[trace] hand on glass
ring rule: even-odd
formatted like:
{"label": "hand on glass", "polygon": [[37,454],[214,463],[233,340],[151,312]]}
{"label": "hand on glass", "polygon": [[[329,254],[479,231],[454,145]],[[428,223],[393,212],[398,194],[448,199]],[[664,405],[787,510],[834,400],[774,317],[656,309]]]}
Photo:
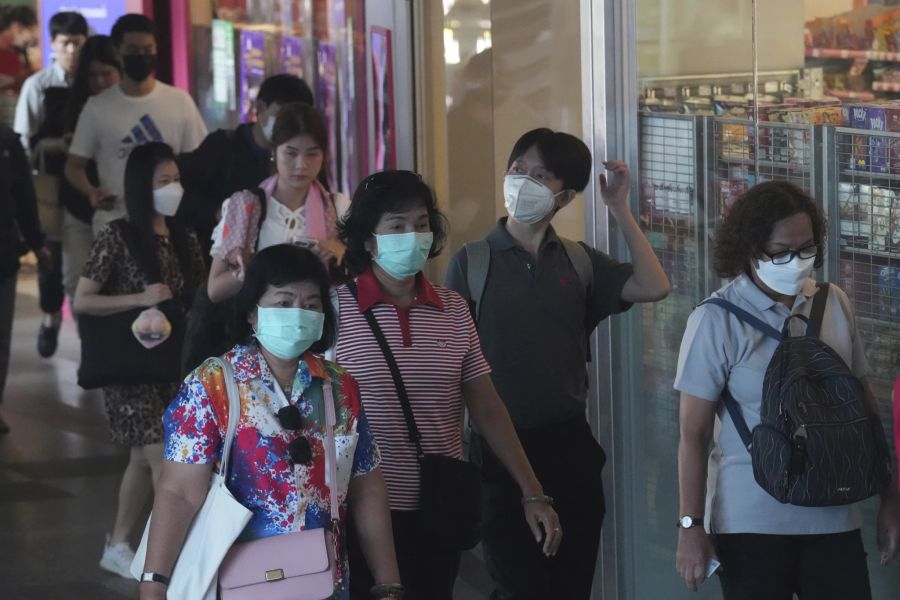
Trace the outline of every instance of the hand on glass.
{"label": "hand on glass", "polygon": [[610,160],[602,163],[608,172],[608,176],[601,173],[599,176],[599,181],[602,199],[609,209],[619,209],[627,207],[627,201],[630,185],[630,174],[628,166],[624,161],[616,160]]}

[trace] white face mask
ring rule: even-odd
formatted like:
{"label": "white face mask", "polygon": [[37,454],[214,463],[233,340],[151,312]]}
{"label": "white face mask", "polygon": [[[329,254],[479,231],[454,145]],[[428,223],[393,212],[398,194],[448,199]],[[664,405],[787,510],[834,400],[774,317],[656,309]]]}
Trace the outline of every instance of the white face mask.
{"label": "white face mask", "polygon": [[756,274],[765,285],[774,291],[784,295],[793,296],[797,295],[801,290],[805,281],[810,275],[814,267],[815,257],[803,259],[795,255],[787,264],[776,265],[771,261],[756,260],[754,267]]}
{"label": "white face mask", "polygon": [[170,217],[176,214],[181,202],[184,193],[184,189],[179,182],[173,182],[153,191],[153,200],[154,210],[159,214]]}
{"label": "white face mask", "polygon": [[262,132],[264,137],[267,141],[271,143],[272,138],[274,130],[275,120],[275,116],[270,116],[265,123],[262,128]]}
{"label": "white face mask", "polygon": [[508,174],[504,180],[504,194],[505,206],[510,217],[519,223],[531,225],[540,221],[552,213],[556,207],[555,196],[550,189],[535,179],[527,175],[515,174]]}

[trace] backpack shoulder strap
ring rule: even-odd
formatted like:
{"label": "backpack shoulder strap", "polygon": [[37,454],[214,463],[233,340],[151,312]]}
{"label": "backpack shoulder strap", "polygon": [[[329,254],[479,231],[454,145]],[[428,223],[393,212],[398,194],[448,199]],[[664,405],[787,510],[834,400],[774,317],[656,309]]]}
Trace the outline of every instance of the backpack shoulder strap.
{"label": "backpack shoulder strap", "polygon": [[590,293],[593,283],[593,265],[590,256],[583,246],[577,242],[566,238],[560,238],[564,249],[580,280],[585,287]]}
{"label": "backpack shoulder strap", "polygon": [[[699,306],[710,304],[722,307],[743,322],[748,324],[777,341],[781,341],[782,335],[773,327],[747,311],[728,301],[721,298],[710,298],[703,302]],[[752,447],[752,434],[743,416],[740,406],[728,390],[726,383],[726,387],[722,392],[721,398],[732,420],[744,446],[749,452]]]}
{"label": "backpack shoulder strap", "polygon": [[807,336],[818,338],[820,334],[826,304],[830,289],[830,285],[826,282],[818,282],[817,285],[818,290],[814,297],[807,329]]}
{"label": "backpack shoulder strap", "polygon": [[259,251],[260,233],[267,214],[267,198],[264,190],[260,187],[256,187],[249,190],[255,194],[260,205],[260,211],[259,220],[257,224],[256,246],[255,251]]}
{"label": "backpack shoulder strap", "polygon": [[479,319],[481,304],[490,268],[490,248],[486,238],[466,243],[464,247],[467,258],[467,268],[466,279],[472,301],[474,305],[474,314],[476,325]]}
{"label": "backpack shoulder strap", "polygon": [[776,329],[750,313],[732,303],[720,298],[709,298],[697,306],[710,304],[722,307],[740,320],[750,325],[775,340],[780,342],[782,338],[781,333]]}

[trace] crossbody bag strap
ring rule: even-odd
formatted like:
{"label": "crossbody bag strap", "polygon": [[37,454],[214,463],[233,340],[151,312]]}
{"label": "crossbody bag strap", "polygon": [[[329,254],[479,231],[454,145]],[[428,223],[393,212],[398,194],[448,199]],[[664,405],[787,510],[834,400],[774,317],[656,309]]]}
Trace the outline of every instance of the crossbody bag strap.
{"label": "crossbody bag strap", "polygon": [[330,494],[330,506],[332,521],[335,522],[339,520],[339,508],[337,496],[336,446],[334,435],[334,430],[336,426],[336,411],[333,392],[332,382],[328,380],[323,380],[323,395],[325,406],[326,419],[325,446],[325,456]]}
{"label": "crossbody bag strap", "polygon": [[[403,380],[398,366],[387,341],[370,308],[363,313],[376,340],[381,349],[393,378],[401,407],[406,423],[410,440],[415,446],[418,459],[424,458],[424,453],[421,444],[421,435],[417,427]],[[346,283],[348,289],[358,304],[358,292],[355,281],[351,280]]]}
{"label": "crossbody bag strap", "polygon": [[229,461],[234,438],[240,416],[240,398],[234,376],[234,372],[231,363],[221,357],[214,357],[212,360],[218,364],[222,370],[226,386],[226,397],[228,401],[229,409],[229,413],[226,436],[224,442],[220,466],[219,475],[224,479],[227,475]]}

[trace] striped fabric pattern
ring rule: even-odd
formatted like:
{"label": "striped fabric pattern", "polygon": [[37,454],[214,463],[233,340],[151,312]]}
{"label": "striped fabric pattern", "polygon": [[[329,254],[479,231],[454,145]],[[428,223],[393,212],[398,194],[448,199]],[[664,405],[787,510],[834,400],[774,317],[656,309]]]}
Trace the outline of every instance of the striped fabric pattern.
{"label": "striped fabric pattern", "polygon": [[[431,286],[443,305],[443,309],[431,304],[415,304],[406,311],[383,301],[377,302],[372,309],[396,359],[409,395],[414,417],[421,434],[424,451],[462,459],[462,430],[464,409],[462,383],[490,373],[490,368],[481,351],[480,343],[467,304],[456,292],[429,283],[422,277],[422,285]],[[419,495],[419,468],[390,371],[379,346],[356,302],[347,288],[343,286],[338,290],[340,328],[336,350],[336,361],[350,372],[358,382],[366,415],[382,455],[381,467],[387,483],[391,510],[417,510]],[[408,318],[411,345],[404,346],[401,324],[402,318]]]}

